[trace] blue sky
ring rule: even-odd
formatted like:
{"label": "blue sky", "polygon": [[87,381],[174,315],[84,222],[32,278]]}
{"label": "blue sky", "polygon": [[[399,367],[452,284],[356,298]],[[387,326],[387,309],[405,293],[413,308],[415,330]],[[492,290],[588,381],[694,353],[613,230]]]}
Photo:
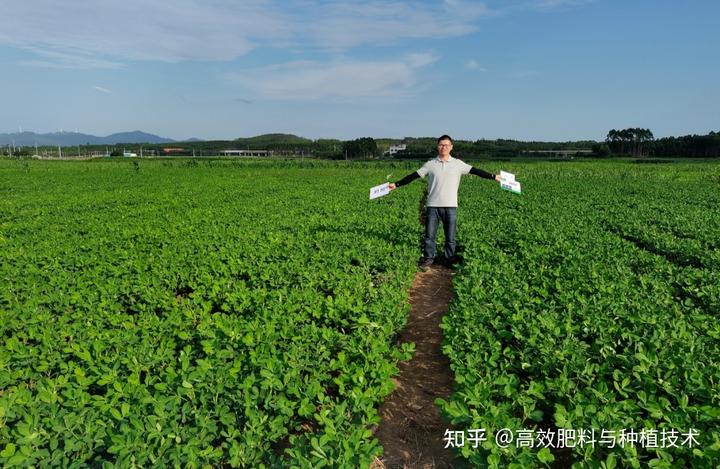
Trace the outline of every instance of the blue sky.
{"label": "blue sky", "polygon": [[459,0],[399,2],[390,1],[254,0],[67,0],[0,1],[3,20],[0,35],[0,132],[76,130],[97,135],[139,129],[172,138],[229,139],[273,132],[292,133],[310,138],[333,138],[431,136],[447,133],[460,139],[501,138],[548,140],[603,139],[610,128],[649,127],[657,137],[720,131],[720,27],[720,2],[713,0],[518,0],[475,2]]}

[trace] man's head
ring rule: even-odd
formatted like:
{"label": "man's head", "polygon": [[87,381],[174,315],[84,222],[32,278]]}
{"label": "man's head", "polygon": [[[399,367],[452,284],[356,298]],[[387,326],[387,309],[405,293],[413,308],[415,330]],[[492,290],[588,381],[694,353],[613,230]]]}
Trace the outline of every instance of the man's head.
{"label": "man's head", "polygon": [[447,159],[450,155],[450,153],[453,147],[453,142],[451,137],[447,135],[443,135],[439,137],[437,142],[438,148],[438,152],[439,156],[443,159]]}

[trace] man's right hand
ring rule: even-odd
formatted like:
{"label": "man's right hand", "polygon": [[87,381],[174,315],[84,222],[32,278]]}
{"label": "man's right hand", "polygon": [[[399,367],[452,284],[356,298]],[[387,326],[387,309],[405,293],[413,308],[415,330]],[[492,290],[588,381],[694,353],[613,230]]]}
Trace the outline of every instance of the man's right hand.
{"label": "man's right hand", "polygon": [[396,189],[396,184],[394,183],[389,183],[389,186],[388,186],[391,191]]}

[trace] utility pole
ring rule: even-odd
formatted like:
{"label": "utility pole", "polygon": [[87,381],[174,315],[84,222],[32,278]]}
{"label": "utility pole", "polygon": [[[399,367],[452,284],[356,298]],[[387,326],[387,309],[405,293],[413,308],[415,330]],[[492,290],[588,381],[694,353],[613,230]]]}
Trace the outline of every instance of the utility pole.
{"label": "utility pole", "polygon": [[62,146],[58,145],[59,158],[62,158],[62,154],[61,147]]}

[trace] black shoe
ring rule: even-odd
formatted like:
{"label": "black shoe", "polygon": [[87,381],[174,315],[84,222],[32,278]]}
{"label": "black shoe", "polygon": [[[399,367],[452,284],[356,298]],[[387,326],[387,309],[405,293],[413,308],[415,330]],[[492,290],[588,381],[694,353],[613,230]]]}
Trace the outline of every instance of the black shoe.
{"label": "black shoe", "polygon": [[462,263],[463,260],[462,257],[455,255],[450,258],[445,260],[444,265],[451,269],[455,269],[456,265]]}
{"label": "black shoe", "polygon": [[432,266],[434,262],[434,258],[422,258],[418,265],[421,270],[426,271]]}

